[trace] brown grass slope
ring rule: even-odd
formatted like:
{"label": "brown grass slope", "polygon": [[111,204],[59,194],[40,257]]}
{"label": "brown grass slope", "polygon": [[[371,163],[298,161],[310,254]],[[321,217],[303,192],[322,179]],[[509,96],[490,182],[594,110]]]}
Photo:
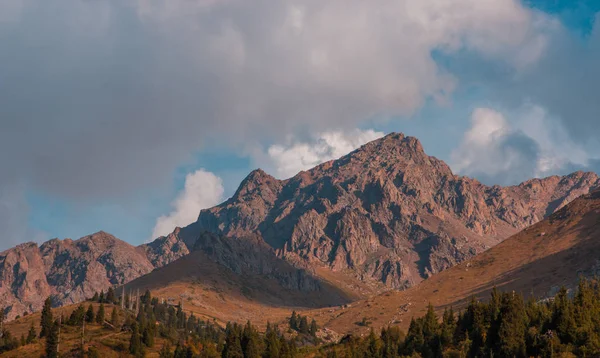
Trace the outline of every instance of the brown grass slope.
{"label": "brown grass slope", "polygon": [[[322,307],[337,306],[373,295],[375,291],[371,290],[358,280],[353,281],[346,275],[326,272],[330,275],[317,275],[306,271],[302,272],[269,251],[260,250],[257,244],[243,250],[239,248],[229,251],[223,247],[244,243],[236,240],[205,234],[198,241],[211,240],[210,244],[202,248],[198,248],[182,258],[137,279],[125,285],[126,292],[142,293],[147,289],[156,297],[167,300],[174,304],[182,300],[184,304],[184,310],[206,319],[214,319],[222,325],[230,321],[244,323],[248,320],[260,327],[266,326],[267,321],[277,323],[284,321],[293,310],[304,311]],[[248,260],[263,268],[263,272],[253,271],[247,267]],[[122,294],[122,288],[116,288],[117,294]]]}
{"label": "brown grass slope", "polygon": [[[95,348],[102,357],[107,358],[128,356],[127,351],[131,333],[124,331],[115,331],[107,325],[103,326],[95,323],[86,323],[84,338],[84,347],[86,351],[91,347]],[[82,341],[81,327],[62,325],[60,340],[60,352],[62,357],[78,357],[77,350]],[[34,313],[7,323],[5,327],[14,336],[18,337],[22,335],[26,336],[33,322],[37,333],[39,334],[41,313]],[[45,355],[45,339],[38,338],[35,342],[22,346],[17,349],[0,354],[1,358],[41,357]],[[74,304],[54,309],[52,315],[56,318],[62,315],[68,317],[80,304]],[[154,348],[147,348],[146,357],[159,357],[158,352],[164,344],[163,340],[157,336]],[[114,305],[105,304],[106,313],[109,317]],[[122,322],[125,318],[124,313],[119,310],[119,318]],[[96,313],[100,305],[92,302]],[[83,302],[86,308],[91,303]]]}
{"label": "brown grass slope", "polygon": [[595,275],[600,271],[600,190],[579,198],[541,222],[528,228],[472,259],[425,280],[420,284],[404,292],[389,292],[373,298],[356,303],[347,309],[323,310],[315,314],[321,316],[321,323],[338,332],[349,332],[367,330],[355,324],[365,317],[372,322],[371,327],[378,328],[389,325],[398,325],[406,329],[411,318],[423,315],[430,301],[439,312],[450,306],[460,310],[472,296],[487,299],[491,290],[496,287],[503,291],[515,291],[526,296],[545,297],[551,295],[561,286],[574,287],[580,275],[590,276]]}

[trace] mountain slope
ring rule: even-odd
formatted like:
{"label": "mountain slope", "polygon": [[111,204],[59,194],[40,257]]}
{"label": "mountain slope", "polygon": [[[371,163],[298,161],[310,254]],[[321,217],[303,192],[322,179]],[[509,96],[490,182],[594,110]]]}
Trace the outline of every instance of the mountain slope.
{"label": "mountain slope", "polygon": [[294,308],[298,310],[341,305],[360,298],[352,289],[343,290],[343,285],[336,285],[316,277],[306,270],[296,268],[275,255],[272,249],[262,241],[239,240],[206,233],[201,235],[192,251],[187,255],[165,266],[126,284],[125,288],[126,292],[143,292],[147,289],[152,290],[152,295],[176,303],[183,297],[185,310],[193,312],[197,315],[224,323],[230,321],[245,322],[249,320],[258,324],[265,324],[267,320],[278,321],[289,315]]}
{"label": "mountain slope", "polygon": [[[296,264],[325,267],[338,272],[348,272],[361,279],[381,282],[389,287],[403,289],[488,249],[514,233],[542,219],[578,196],[600,186],[597,174],[580,172],[567,176],[532,180],[513,187],[486,186],[473,179],[455,175],[444,162],[426,155],[418,139],[394,133],[368,144],[338,160],[328,162],[286,180],[278,180],[259,170],[252,172],[242,183],[233,197],[222,204],[201,212],[197,222],[185,229],[196,234],[207,231],[241,239],[256,234],[278,251],[279,255]],[[188,246],[193,245],[193,233],[186,240]]]}
{"label": "mountain slope", "polygon": [[423,316],[429,301],[439,310],[449,306],[460,309],[473,295],[482,298],[487,299],[494,286],[503,291],[515,291],[525,295],[543,298],[554,295],[561,286],[574,287],[580,275],[591,277],[600,274],[600,261],[598,257],[600,250],[600,191],[595,191],[574,201],[543,221],[524,230],[491,249],[466,262],[447,270],[424,281],[411,289],[401,292],[390,292],[352,305],[350,309],[337,311],[332,316],[320,311],[323,320],[331,320],[327,323],[328,327],[340,332],[361,330],[355,323],[361,321],[363,316],[372,322],[372,326],[376,328],[395,323],[407,329],[411,317]]}

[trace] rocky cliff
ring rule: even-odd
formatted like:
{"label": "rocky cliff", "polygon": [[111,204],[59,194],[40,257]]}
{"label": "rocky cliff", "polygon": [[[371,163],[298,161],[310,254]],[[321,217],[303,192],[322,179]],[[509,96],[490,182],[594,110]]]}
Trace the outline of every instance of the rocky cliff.
{"label": "rocky cliff", "polygon": [[54,239],[39,246],[34,243],[26,243],[4,252],[0,253],[0,301],[6,309],[9,318],[28,312],[39,310],[45,298],[51,295],[55,304],[66,304],[80,301],[93,295],[95,291],[106,290],[112,286],[126,282],[151,271],[154,267],[147,258],[143,250],[128,244],[103,231],[74,241],[69,239],[62,240]]}
{"label": "rocky cliff", "polygon": [[597,174],[579,172],[566,176],[531,180],[513,187],[486,186],[476,180],[455,175],[444,162],[426,155],[418,139],[394,133],[368,144],[338,160],[327,162],[287,180],[278,180],[260,170],[253,171],[241,184],[234,196],[219,206],[202,211],[197,222],[187,229],[198,232],[208,231],[239,239],[257,234],[282,256],[292,261],[326,266],[334,271],[347,271],[364,280],[381,281],[390,287],[402,289],[488,249],[519,230],[539,221],[579,196],[600,186]]}

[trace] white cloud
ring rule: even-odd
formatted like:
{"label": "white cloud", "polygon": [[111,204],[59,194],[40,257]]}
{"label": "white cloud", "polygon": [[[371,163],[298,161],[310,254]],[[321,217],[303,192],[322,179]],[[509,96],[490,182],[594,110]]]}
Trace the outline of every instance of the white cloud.
{"label": "white cloud", "polygon": [[350,152],[364,144],[381,137],[385,134],[371,129],[367,130],[357,130],[344,132],[338,131],[334,131],[321,133],[314,136],[311,141],[305,142],[297,141],[289,137],[287,144],[279,144],[270,146],[266,153],[259,153],[255,157],[256,162],[277,177],[283,179],[288,178],[303,170],[309,169],[328,160],[336,159]]}
{"label": "white cloud", "polygon": [[465,134],[460,145],[451,154],[452,168],[460,174],[477,177],[488,184],[514,184],[532,177],[541,177],[587,167],[590,159],[584,150],[571,140],[559,122],[552,119],[541,107],[529,105],[514,113],[509,121],[501,112],[488,108],[478,108],[473,111],[471,118],[471,127]]}
{"label": "white cloud", "polygon": [[448,99],[459,80],[436,63],[431,53],[436,50],[450,55],[460,50],[475,53],[509,68],[522,67],[539,59],[546,46],[549,32],[556,26],[552,18],[527,8],[517,0],[383,0],[376,3],[362,0],[285,0],[171,1],[167,0],[127,2],[109,0],[100,2],[12,0],[0,3],[0,14],[19,5],[20,11],[11,10],[11,21],[0,22],[0,32],[12,35],[0,38],[0,79],[0,151],[8,151],[26,141],[31,148],[11,156],[13,163],[0,162],[0,166],[9,166],[38,190],[81,200],[115,197],[140,189],[140,183],[153,188],[168,183],[171,174],[187,156],[200,150],[202,145],[213,141],[241,146],[252,140],[267,141],[301,131],[322,132],[354,128],[368,117],[411,114],[429,99]]}
{"label": "white cloud", "polygon": [[257,141],[263,143],[304,131],[321,133],[358,127],[367,117],[411,114],[429,100],[447,100],[458,84],[457,75],[438,65],[431,53],[472,53],[513,73],[529,66],[542,58],[555,24],[551,17],[529,9],[518,0],[382,0],[377,2],[360,0],[256,0],[138,1],[0,0],[0,33],[11,36],[0,36],[0,149],[0,167],[15,174],[10,183],[0,173],[0,186],[25,185],[25,191],[37,191],[65,201],[95,205],[99,199],[125,204],[151,190],[167,187],[176,168],[206,145],[217,144],[235,149]]}
{"label": "white cloud", "polygon": [[216,205],[222,201],[224,190],[221,179],[212,173],[201,169],[186,175],[184,188],[172,203],[173,211],[167,215],[158,217],[152,235],[152,239],[170,234],[176,227],[183,227],[194,222],[197,218],[201,210]]}

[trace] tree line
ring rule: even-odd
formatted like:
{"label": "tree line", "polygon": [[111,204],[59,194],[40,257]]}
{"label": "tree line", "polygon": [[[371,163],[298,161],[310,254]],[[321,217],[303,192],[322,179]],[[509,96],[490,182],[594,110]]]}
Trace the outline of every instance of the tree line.
{"label": "tree line", "polygon": [[[157,350],[155,338],[160,337],[165,344],[160,347],[160,358],[203,357],[245,358],[298,357],[308,352],[315,357],[426,357],[600,357],[600,287],[596,281],[581,280],[574,293],[562,288],[554,298],[545,300],[527,299],[515,292],[505,293],[493,289],[487,303],[472,298],[461,312],[456,313],[448,307],[439,318],[430,304],[424,316],[412,319],[406,333],[395,327],[387,327],[376,333],[373,329],[367,337],[346,336],[338,343],[306,349],[307,344],[315,346],[320,342],[315,338],[318,327],[314,321],[308,324],[308,318],[293,312],[289,319],[290,329],[283,333],[276,325],[268,324],[266,332],[261,333],[249,321],[245,324],[230,323],[223,329],[213,321],[201,319],[183,312],[181,304],[173,306],[154,298],[147,292],[121,314],[119,307],[113,306],[110,318],[106,317],[104,302],[107,295],[95,295],[93,299],[100,304],[95,311],[93,305],[82,304],[67,317],[54,317],[50,297],[45,301],[41,316],[39,336],[33,324],[28,334],[19,339],[2,327],[0,338],[0,353],[44,338],[47,358],[58,357],[59,330],[63,325],[80,326],[87,324],[104,324],[106,328],[130,333],[129,345],[122,351],[142,358],[150,347]],[[3,311],[0,310],[0,324],[4,321]]]}
{"label": "tree line", "polygon": [[563,287],[553,299],[537,300],[532,297],[526,300],[520,293],[502,293],[494,288],[488,301],[482,302],[472,298],[465,309],[457,314],[450,308],[445,310],[439,318],[430,304],[424,317],[412,319],[407,334],[394,327],[387,327],[376,333],[372,330],[366,338],[346,336],[340,344],[326,347],[323,351],[328,357],[426,357],[600,357],[600,287],[596,281],[581,280],[576,291],[571,293]]}

